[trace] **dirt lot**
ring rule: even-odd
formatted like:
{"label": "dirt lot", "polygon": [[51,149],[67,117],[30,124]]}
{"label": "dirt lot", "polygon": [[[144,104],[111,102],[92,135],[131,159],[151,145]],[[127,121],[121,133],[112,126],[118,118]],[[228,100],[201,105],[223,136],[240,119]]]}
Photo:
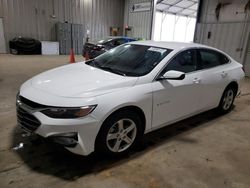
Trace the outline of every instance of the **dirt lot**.
{"label": "dirt lot", "polygon": [[[36,137],[28,137],[16,126],[15,97],[19,87],[24,81],[42,71],[65,64],[69,61],[68,56],[24,56],[0,55],[0,174],[0,187],[75,187],[145,187],[153,188],[162,187],[166,188],[177,187],[191,188],[216,187],[221,188],[226,187],[245,188],[250,187],[250,79],[245,79],[242,90],[242,95],[236,99],[233,111],[226,115],[220,116],[213,110],[172,125],[145,136],[144,142],[128,157],[120,159],[109,159],[93,154],[87,157],[79,156],[70,153],[64,149]],[[77,56],[77,60],[82,60],[82,56]]]}

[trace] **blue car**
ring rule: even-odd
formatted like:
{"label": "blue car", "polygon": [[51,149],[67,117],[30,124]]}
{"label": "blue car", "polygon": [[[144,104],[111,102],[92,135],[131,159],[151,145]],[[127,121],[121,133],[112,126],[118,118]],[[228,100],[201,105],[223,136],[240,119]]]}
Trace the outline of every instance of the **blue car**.
{"label": "blue car", "polygon": [[129,42],[136,41],[136,39],[127,37],[119,37],[115,36],[117,37],[108,37],[102,40],[100,40],[97,42],[92,42],[94,43],[88,42],[86,42],[83,48],[83,55],[86,59],[90,59],[94,58],[111,49],[125,43]]}

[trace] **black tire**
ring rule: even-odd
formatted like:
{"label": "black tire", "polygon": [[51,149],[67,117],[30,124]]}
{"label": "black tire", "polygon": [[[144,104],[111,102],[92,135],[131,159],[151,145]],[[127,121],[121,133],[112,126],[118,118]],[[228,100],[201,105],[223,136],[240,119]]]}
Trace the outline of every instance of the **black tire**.
{"label": "black tire", "polygon": [[[217,109],[220,113],[225,114],[231,111],[237,91],[234,87],[230,86],[228,86],[223,93],[223,94],[220,101],[219,105]],[[229,97],[230,95],[230,99],[229,101]]]}
{"label": "black tire", "polygon": [[[98,134],[95,144],[95,149],[97,153],[100,153],[108,156],[117,157],[122,156],[126,154],[134,148],[143,135],[142,122],[139,116],[139,115],[132,111],[121,110],[123,111],[118,111],[113,114],[106,119],[101,128]],[[135,136],[133,141],[130,146],[126,147],[124,146],[125,149],[122,151],[119,151],[115,152],[110,149],[113,148],[109,145],[114,145],[115,147],[115,142],[118,142],[118,137],[117,139],[115,138],[112,140],[108,141],[108,134],[112,135],[113,134],[121,134],[119,130],[120,129],[114,130],[119,126],[118,121],[122,121],[123,122],[124,132],[125,132],[127,124],[129,125],[132,121],[135,125],[136,129],[136,133],[135,134],[133,129],[132,131],[127,133],[127,137],[132,132]],[[122,150],[122,142],[124,145],[129,143],[122,140],[123,141],[120,141],[121,146],[121,150]],[[114,133],[110,133],[110,131],[114,131]],[[119,138],[121,140],[123,138]]]}

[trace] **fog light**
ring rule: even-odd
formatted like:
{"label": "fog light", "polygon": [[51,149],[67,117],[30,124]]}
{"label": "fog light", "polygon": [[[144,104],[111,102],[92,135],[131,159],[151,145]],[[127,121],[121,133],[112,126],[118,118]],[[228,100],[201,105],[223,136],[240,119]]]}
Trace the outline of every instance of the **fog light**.
{"label": "fog light", "polygon": [[76,146],[78,142],[78,138],[77,133],[64,133],[60,134],[57,134],[49,137],[49,139],[53,142],[64,146],[65,147],[74,147]]}

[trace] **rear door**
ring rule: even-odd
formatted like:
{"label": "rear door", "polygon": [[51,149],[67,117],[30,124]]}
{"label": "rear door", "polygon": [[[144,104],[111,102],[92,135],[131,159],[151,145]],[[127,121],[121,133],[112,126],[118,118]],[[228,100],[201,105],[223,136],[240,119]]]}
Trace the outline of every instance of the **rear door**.
{"label": "rear door", "polygon": [[188,116],[195,113],[199,109],[197,108],[199,101],[200,97],[200,80],[201,82],[200,74],[198,67],[196,59],[196,52],[195,48],[190,50],[186,50],[177,55],[169,62],[160,75],[162,75],[166,72],[170,70],[174,70],[183,72],[186,74],[184,80],[164,80],[156,81],[152,83],[153,95],[153,119],[152,126],[157,127],[177,120]]}
{"label": "rear door", "polygon": [[201,90],[201,96],[198,108],[202,110],[202,109],[206,109],[216,107],[218,104],[225,88],[229,81],[228,76],[228,71],[229,59],[223,54],[217,51],[211,49],[207,49],[203,48],[205,49],[199,49],[197,52],[197,56],[198,64],[200,64],[202,70],[200,71],[201,75],[201,80],[200,84]]}

